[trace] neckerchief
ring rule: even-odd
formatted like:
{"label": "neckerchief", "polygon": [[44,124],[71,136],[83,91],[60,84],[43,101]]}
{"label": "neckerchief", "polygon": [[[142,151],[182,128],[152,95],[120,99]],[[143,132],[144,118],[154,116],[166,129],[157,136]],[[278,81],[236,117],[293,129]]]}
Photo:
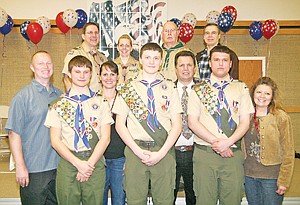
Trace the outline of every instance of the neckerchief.
{"label": "neckerchief", "polygon": [[170,53],[184,46],[182,43],[183,42],[179,42],[177,45],[169,49],[167,49],[164,45],[164,43],[162,46],[163,50],[167,53],[165,57],[163,65],[163,69],[167,69],[166,70],[168,69],[169,61]]}
{"label": "neckerchief", "polygon": [[89,142],[87,138],[86,131],[86,126],[84,122],[84,117],[82,107],[82,102],[94,96],[96,94],[91,90],[89,88],[90,96],[83,94],[79,97],[77,96],[79,95],[70,96],[72,97],[69,96],[70,90],[68,90],[65,96],[68,100],[72,101],[77,103],[77,107],[75,117],[74,132],[75,130],[74,143],[74,147],[76,152],[78,152],[78,146],[79,138],[81,138],[85,146],[89,149],[91,149]]}
{"label": "neckerchief", "polygon": [[148,109],[147,124],[150,130],[155,134],[154,123],[156,127],[160,129],[160,127],[157,118],[155,106],[155,99],[153,94],[152,87],[153,87],[161,83],[163,81],[158,79],[157,79],[151,83],[147,83],[149,82],[145,80],[141,80],[140,82],[145,85],[148,89],[147,90],[148,102],[148,106],[147,104]]}
{"label": "neckerchief", "polygon": [[[232,130],[233,126],[233,121],[231,112],[225,94],[223,90],[234,80],[232,79],[234,78],[230,77],[230,82],[226,81],[224,81],[221,85],[216,82],[212,85],[214,87],[218,89],[218,97],[217,114],[218,112],[217,120],[217,124],[220,132],[222,130],[221,115],[221,109],[223,109],[223,105],[222,103],[223,101],[225,105],[224,109],[228,112],[228,119],[229,125]],[[210,79],[208,79],[208,80],[211,84]]]}

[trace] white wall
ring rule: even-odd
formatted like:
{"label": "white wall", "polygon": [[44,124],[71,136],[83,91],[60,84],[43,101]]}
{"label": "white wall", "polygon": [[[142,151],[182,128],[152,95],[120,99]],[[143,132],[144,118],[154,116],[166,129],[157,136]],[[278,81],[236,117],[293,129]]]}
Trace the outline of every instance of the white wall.
{"label": "white wall", "polygon": [[[212,10],[216,10],[220,12],[224,6],[231,5],[235,7],[238,13],[237,20],[265,20],[270,18],[280,20],[300,20],[300,0],[168,0],[168,19],[175,17],[181,19],[185,13],[191,12],[195,14],[198,20],[204,20],[208,12]],[[70,8],[75,10],[80,8],[85,10],[87,13],[87,1],[81,0],[8,0],[0,0],[0,7],[4,9],[13,19],[35,19],[41,16],[45,16],[51,19],[55,19],[56,15],[60,12]],[[122,0],[112,0],[119,3]],[[100,1],[102,0],[95,0]]]}

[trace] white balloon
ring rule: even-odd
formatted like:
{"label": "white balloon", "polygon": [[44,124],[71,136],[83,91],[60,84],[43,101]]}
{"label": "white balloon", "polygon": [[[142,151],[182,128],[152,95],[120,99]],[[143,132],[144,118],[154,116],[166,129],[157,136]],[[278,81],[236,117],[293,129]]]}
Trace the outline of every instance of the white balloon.
{"label": "white balloon", "polygon": [[8,16],[5,10],[1,8],[0,9],[0,27],[4,26],[4,25],[7,21],[8,20]]}
{"label": "white balloon", "polygon": [[192,13],[186,13],[183,18],[181,22],[183,23],[187,23],[191,24],[193,28],[195,28],[197,21],[196,16]]}
{"label": "white balloon", "polygon": [[65,24],[71,28],[75,26],[78,20],[78,16],[77,12],[71,9],[68,9],[64,11],[63,14],[63,20]]}
{"label": "white balloon", "polygon": [[43,29],[43,34],[45,34],[49,32],[51,28],[51,24],[49,19],[47,17],[43,16],[42,16],[37,19],[37,23],[39,23]]}
{"label": "white balloon", "polygon": [[220,13],[218,11],[214,10],[212,11],[211,11],[207,14],[206,18],[206,22],[209,23],[213,23],[217,24],[218,22],[218,18],[220,15]]}

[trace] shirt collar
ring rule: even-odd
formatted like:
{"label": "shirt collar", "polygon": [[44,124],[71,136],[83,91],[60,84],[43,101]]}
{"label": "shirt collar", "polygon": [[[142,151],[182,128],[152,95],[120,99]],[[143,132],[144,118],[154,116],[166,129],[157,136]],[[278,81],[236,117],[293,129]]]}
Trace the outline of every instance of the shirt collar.
{"label": "shirt collar", "polygon": [[46,91],[50,94],[57,91],[56,90],[55,88],[54,88],[52,83],[50,81],[49,88],[49,93],[46,87],[40,83],[35,79],[34,80],[33,78],[32,83],[37,89],[39,93],[40,91],[40,93],[44,91]]}
{"label": "shirt collar", "polygon": [[[71,88],[69,93],[69,97],[72,97],[78,95],[76,96],[80,95],[76,92],[76,90]],[[89,88],[87,86],[81,94],[83,94],[87,96],[91,97],[90,94]]]}
{"label": "shirt collar", "polygon": [[[184,85],[179,81],[178,80],[177,87],[181,89],[182,89],[182,87],[186,86]],[[186,85],[189,90],[192,86],[193,85],[194,85],[193,79],[188,85]]]}
{"label": "shirt collar", "polygon": [[210,77],[210,80],[212,85],[217,82],[218,84],[222,84],[225,80],[226,81],[230,82],[230,76],[228,73],[227,75],[224,79],[220,80],[212,73]]}

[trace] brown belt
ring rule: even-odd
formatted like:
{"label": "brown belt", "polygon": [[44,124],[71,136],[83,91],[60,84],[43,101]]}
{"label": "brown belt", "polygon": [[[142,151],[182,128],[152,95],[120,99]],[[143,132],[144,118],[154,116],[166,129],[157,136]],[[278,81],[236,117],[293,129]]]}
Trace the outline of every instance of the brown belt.
{"label": "brown belt", "polygon": [[181,152],[189,151],[193,150],[194,146],[192,145],[190,146],[175,146],[175,150],[177,150]]}

